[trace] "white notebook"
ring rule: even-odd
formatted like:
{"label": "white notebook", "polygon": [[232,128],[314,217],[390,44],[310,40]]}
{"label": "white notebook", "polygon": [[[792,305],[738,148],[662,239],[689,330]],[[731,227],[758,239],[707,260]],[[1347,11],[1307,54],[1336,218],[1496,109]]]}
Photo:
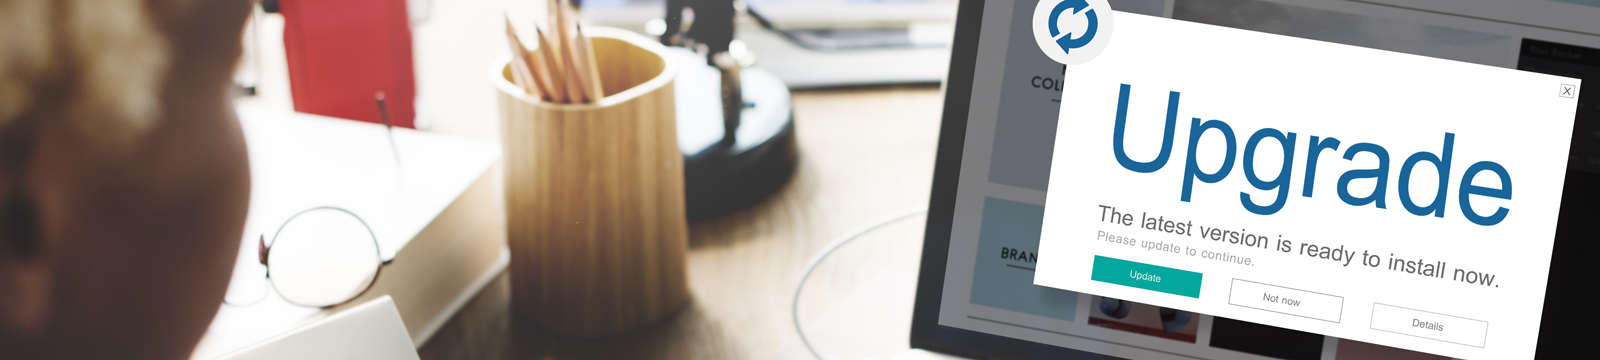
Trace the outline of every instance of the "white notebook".
{"label": "white notebook", "polygon": [[292,359],[314,360],[321,359],[353,360],[358,359],[383,359],[406,360],[419,358],[398,310],[390,297],[384,296],[316,322],[228,354],[221,356],[219,360]]}

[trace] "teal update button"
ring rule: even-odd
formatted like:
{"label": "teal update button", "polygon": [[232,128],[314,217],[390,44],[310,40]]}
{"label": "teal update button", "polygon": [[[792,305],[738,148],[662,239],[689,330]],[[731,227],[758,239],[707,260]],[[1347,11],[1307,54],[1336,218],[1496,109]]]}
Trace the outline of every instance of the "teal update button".
{"label": "teal update button", "polygon": [[1195,298],[1199,297],[1202,277],[1201,273],[1106,257],[1096,255],[1092,269],[1091,280],[1177,295]]}

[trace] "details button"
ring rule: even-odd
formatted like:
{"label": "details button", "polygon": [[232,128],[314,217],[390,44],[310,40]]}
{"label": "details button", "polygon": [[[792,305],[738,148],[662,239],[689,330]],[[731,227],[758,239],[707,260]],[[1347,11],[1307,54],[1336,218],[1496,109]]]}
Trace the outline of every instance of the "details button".
{"label": "details button", "polygon": [[1194,298],[1198,298],[1200,293],[1202,274],[1195,272],[1124,260],[1096,255],[1094,261],[1091,276],[1091,280]]}
{"label": "details button", "polygon": [[1488,323],[1483,321],[1400,307],[1378,303],[1374,303],[1370,328],[1374,329],[1465,345],[1479,347],[1485,347]]}

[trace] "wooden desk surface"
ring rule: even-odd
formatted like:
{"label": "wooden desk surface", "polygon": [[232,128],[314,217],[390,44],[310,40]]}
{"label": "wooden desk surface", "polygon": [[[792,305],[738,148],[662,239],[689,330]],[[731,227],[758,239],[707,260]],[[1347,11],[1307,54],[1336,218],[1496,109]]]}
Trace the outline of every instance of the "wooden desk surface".
{"label": "wooden desk surface", "polygon": [[[509,277],[505,274],[483,291],[421,349],[424,359],[570,359],[574,358],[767,359],[798,342],[789,309],[794,283],[807,259],[831,239],[888,215],[927,205],[942,101],[937,86],[896,86],[804,91],[796,92],[793,97],[801,163],[790,183],[772,197],[744,211],[691,225],[689,273],[693,296],[690,305],[661,322],[624,335],[602,339],[568,339],[549,334],[512,318],[509,307]],[[419,122],[430,130],[489,141],[499,141],[494,91],[488,84],[489,66],[506,53],[500,14],[507,1],[434,1],[431,18],[415,27]],[[802,320],[811,322],[875,275],[890,269],[915,272],[921,248],[923,218],[918,215],[870,233],[835,254],[812,275],[802,302]],[[282,48],[282,17],[266,15],[254,37],[260,55],[246,58],[259,63],[260,95],[238,101],[268,108],[292,109]],[[860,324],[870,326],[903,333],[907,324]],[[889,337],[906,340],[909,334]]]}
{"label": "wooden desk surface", "polygon": [[[475,298],[422,349],[423,359],[566,359],[570,358],[763,359],[776,355],[781,348],[797,341],[789,309],[794,282],[810,256],[831,239],[889,214],[925,205],[928,201],[941,100],[936,86],[803,91],[795,94],[796,127],[801,157],[799,168],[791,182],[771,198],[744,211],[692,225],[689,270],[693,298],[686,308],[661,322],[624,335],[600,339],[568,339],[543,332],[534,325],[512,318],[509,306],[509,275],[504,275]],[[890,225],[863,237],[828,259],[808,283],[801,313],[804,319],[813,319],[874,274],[888,268],[915,269],[920,249],[923,219],[919,216]],[[865,324],[893,329],[900,326]]]}

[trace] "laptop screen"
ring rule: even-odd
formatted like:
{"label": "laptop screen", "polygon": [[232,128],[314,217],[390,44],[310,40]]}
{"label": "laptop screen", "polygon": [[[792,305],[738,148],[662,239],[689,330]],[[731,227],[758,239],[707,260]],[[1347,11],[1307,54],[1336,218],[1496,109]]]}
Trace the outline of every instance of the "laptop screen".
{"label": "laptop screen", "polygon": [[[1535,1],[1509,4],[1444,1],[1144,0],[1109,1],[1116,13],[1097,20],[1110,43],[1095,61],[1069,67],[1051,58],[1035,34],[1037,9],[1063,1],[984,0],[938,313],[938,325],[1081,351],[1086,356],[1147,359],[1378,359],[1531,358],[1547,344],[1573,337],[1582,320],[1548,314],[1582,310],[1583,258],[1593,234],[1581,222],[1600,195],[1582,185],[1600,180],[1600,103],[1593,83],[1600,73],[1600,2],[1579,0]],[[1083,37],[1080,23],[1055,39]],[[1084,12],[1069,6],[1060,19],[1083,18]]]}

